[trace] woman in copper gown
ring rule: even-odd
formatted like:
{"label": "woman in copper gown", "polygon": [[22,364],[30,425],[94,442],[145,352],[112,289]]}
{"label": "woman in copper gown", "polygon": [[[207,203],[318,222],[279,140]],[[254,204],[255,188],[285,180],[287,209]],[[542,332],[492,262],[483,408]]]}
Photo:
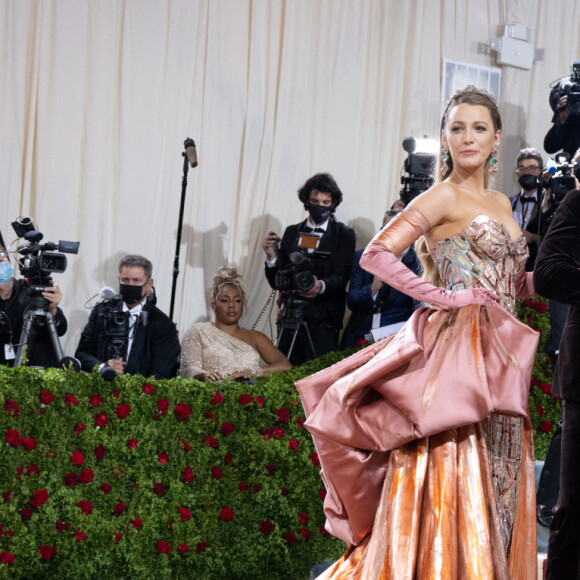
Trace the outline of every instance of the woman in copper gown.
{"label": "woman in copper gown", "polygon": [[[360,265],[392,286],[425,303],[396,335],[374,344],[322,372],[296,383],[308,418],[306,424],[316,444],[327,491],[325,508],[327,529],[350,545],[346,554],[318,578],[411,579],[451,579],[528,580],[537,578],[533,447],[527,397],[538,334],[513,318],[515,299],[534,295],[531,276],[524,271],[527,254],[526,242],[513,218],[508,197],[487,187],[495,166],[501,135],[501,118],[493,97],[472,85],[450,97],[441,123],[440,182],[418,197],[373,239],[363,254]],[[424,265],[423,279],[416,276],[397,259],[415,241]]]}

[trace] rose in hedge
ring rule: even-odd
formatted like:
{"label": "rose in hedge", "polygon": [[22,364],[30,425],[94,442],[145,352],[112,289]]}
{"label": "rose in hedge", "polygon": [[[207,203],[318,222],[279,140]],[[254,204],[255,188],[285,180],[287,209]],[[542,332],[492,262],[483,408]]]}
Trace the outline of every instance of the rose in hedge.
{"label": "rose in hedge", "polygon": [[128,440],[127,446],[129,450],[136,449],[138,446],[138,440],[134,438],[132,438]]}
{"label": "rose in hedge", "polygon": [[52,403],[56,396],[48,391],[42,390],[40,394],[40,403],[44,405],[48,405]]}
{"label": "rose in hedge", "polygon": [[184,482],[189,483],[194,481],[196,477],[192,470],[191,466],[186,466],[183,471],[182,476]]}
{"label": "rose in hedge", "polygon": [[17,473],[16,475],[17,479],[20,479],[24,472],[24,470],[21,466],[17,466]]}
{"label": "rose in hedge", "polygon": [[266,464],[265,466],[268,478],[269,477],[271,477],[275,475],[276,470],[276,466],[272,464]]}
{"label": "rose in hedge", "polygon": [[97,407],[105,400],[99,395],[97,394],[92,394],[90,399],[89,401],[90,405],[96,408]]}
{"label": "rose in hedge", "polygon": [[32,466],[28,466],[26,471],[27,475],[31,475],[33,474],[37,476],[37,478],[40,474],[40,471],[38,467],[33,465]]}
{"label": "rose in hedge", "polygon": [[281,495],[284,496],[288,496],[289,494],[289,489],[285,487],[282,487],[281,490]]}
{"label": "rose in hedge", "polygon": [[89,501],[85,500],[82,500],[78,502],[77,507],[79,507],[83,515],[89,515],[91,514],[93,510],[93,506],[92,505]]}
{"label": "rose in hedge", "polygon": [[275,413],[279,422],[288,422],[289,420],[289,410],[286,408],[278,408],[280,409],[276,409]]}
{"label": "rose in hedge", "polygon": [[267,535],[269,535],[275,528],[275,524],[269,521],[260,520],[259,524],[260,530],[262,534]]}
{"label": "rose in hedge", "polygon": [[96,427],[101,428],[103,428],[108,424],[109,420],[107,415],[103,413],[100,413],[95,416],[95,420],[94,422]]}
{"label": "rose in hedge", "polygon": [[191,450],[191,446],[184,440],[180,440],[180,442],[183,446],[184,447],[184,451],[185,453]]}
{"label": "rose in hedge", "polygon": [[250,488],[252,493],[258,493],[262,488],[261,484],[253,483]]}
{"label": "rose in hedge", "polygon": [[325,498],[327,494],[327,492],[325,488],[324,488],[319,491],[319,498],[324,501]]}
{"label": "rose in hedge", "polygon": [[241,394],[239,398],[239,403],[243,406],[244,406],[253,402],[254,400],[252,396],[248,394]]}
{"label": "rose in hedge", "polygon": [[22,521],[29,521],[32,517],[34,513],[30,508],[23,508],[20,512],[21,517]]}
{"label": "rose in hedge", "polygon": [[265,400],[266,399],[262,396],[256,396],[256,401],[258,405],[259,408],[263,408]]}
{"label": "rose in hedge", "polygon": [[165,541],[158,541],[156,544],[156,548],[157,552],[161,553],[165,553],[169,554],[171,552],[171,548],[169,542]]}
{"label": "rose in hedge", "polygon": [[272,430],[273,436],[275,439],[279,439],[284,437],[285,434],[283,429],[279,427],[274,427]]}
{"label": "rose in hedge", "polygon": [[166,399],[160,399],[157,404],[157,408],[159,412],[163,414],[168,410],[170,405],[168,400]]}
{"label": "rose in hedge", "polygon": [[178,552],[180,555],[184,554],[188,552],[188,548],[187,544],[183,543],[181,543],[178,548]]}
{"label": "rose in hedge", "polygon": [[211,436],[207,436],[202,439],[202,441],[207,443],[209,447],[216,448],[220,447],[219,446],[219,442],[215,437]]}
{"label": "rose in hedge", "polygon": [[6,530],[4,533],[4,536],[11,538],[14,534],[14,532],[10,530]]}
{"label": "rose in hedge", "polygon": [[548,420],[547,420],[540,423],[540,428],[543,433],[548,433],[552,430],[553,426],[552,422]]}
{"label": "rose in hedge", "polygon": [[55,525],[57,533],[62,534],[70,528],[70,524],[66,522],[63,522],[59,520],[55,521]]}
{"label": "rose in hedge", "polygon": [[9,399],[5,402],[4,407],[5,411],[8,416],[17,417],[19,416],[21,411],[19,405],[14,401],[10,399]]}
{"label": "rose in hedge", "polygon": [[544,411],[543,407],[539,404],[536,404],[536,409],[537,413],[540,417],[544,416]]}
{"label": "rose in hedge", "polygon": [[114,399],[118,399],[120,396],[120,392],[118,390],[114,390],[112,393],[112,395]]}
{"label": "rose in hedge", "polygon": [[248,489],[248,484],[244,482],[240,482],[238,486],[238,488],[242,493],[246,493]]}
{"label": "rose in hedge", "polygon": [[226,507],[221,510],[220,515],[220,520],[224,522],[231,521],[234,517],[234,513],[233,509],[229,507]]}
{"label": "rose in hedge", "polygon": [[7,429],[5,437],[5,442],[12,447],[15,448],[21,445],[22,441],[20,437],[19,431],[12,429]]}
{"label": "rose in hedge", "polygon": [[298,512],[299,520],[300,525],[307,525],[308,523],[309,515],[303,512]]}
{"label": "rose in hedge", "polygon": [[15,558],[14,555],[4,550],[0,553],[0,563],[10,566],[13,566],[15,562]]}
{"label": "rose in hedge", "polygon": [[80,451],[77,450],[72,453],[71,460],[74,464],[78,466],[83,464],[85,460],[84,456],[83,455]]}
{"label": "rose in hedge", "polygon": [[49,499],[49,495],[47,489],[41,490],[35,490],[33,498],[29,500],[29,504],[37,508],[41,507]]}
{"label": "rose in hedge", "polygon": [[117,544],[119,543],[122,538],[122,533],[115,531],[113,532],[114,538],[114,543]]}
{"label": "rose in hedge", "polygon": [[155,389],[151,383],[147,382],[142,386],[142,390],[144,394],[149,395],[155,392]]}
{"label": "rose in hedge", "polygon": [[77,528],[77,530],[75,530],[75,543],[81,543],[79,542],[84,541],[88,538],[87,537],[84,533],[80,532]]}
{"label": "rose in hedge", "polygon": [[305,419],[301,417],[296,417],[297,428],[301,429],[304,427],[304,423]]}
{"label": "rose in hedge", "polygon": [[224,461],[225,465],[229,465],[228,466],[233,464],[233,454],[229,453],[231,454],[226,454],[224,457]]}
{"label": "rose in hedge", "polygon": [[64,476],[64,481],[65,485],[72,488],[76,486],[79,481],[79,480],[78,476],[74,473],[70,472]]}
{"label": "rose in hedge", "polygon": [[207,412],[204,414],[204,418],[208,419],[215,420],[216,416],[212,413]]}
{"label": "rose in hedge", "polygon": [[48,546],[44,545],[39,547],[38,551],[40,554],[40,558],[44,560],[48,560],[55,556],[56,554],[56,549],[52,546]]}
{"label": "rose in hedge", "polygon": [[290,546],[291,546],[295,545],[296,541],[296,537],[294,533],[289,531],[283,533],[282,536],[286,543]]}
{"label": "rose in hedge", "polygon": [[184,420],[188,418],[191,413],[191,409],[187,404],[183,403],[178,403],[176,406],[174,413],[179,420]]}
{"label": "rose in hedge", "polygon": [[127,507],[123,502],[119,501],[118,502],[114,510],[114,515],[116,516],[120,516],[126,508]]}
{"label": "rose in hedge", "polygon": [[179,511],[181,520],[183,522],[189,521],[191,519],[192,515],[191,511],[186,508],[182,507],[179,507]]}
{"label": "rose in hedge", "polygon": [[167,489],[165,484],[161,483],[157,483],[153,485],[153,490],[155,494],[159,497],[163,497],[166,493]]}
{"label": "rose in hedge", "polygon": [[330,533],[322,526],[320,528],[319,526],[319,531],[322,536],[326,537],[330,537]]}
{"label": "rose in hedge", "polygon": [[223,422],[222,425],[222,432],[224,435],[228,435],[232,433],[233,432],[235,428],[234,424],[227,422]]}
{"label": "rose in hedge", "polygon": [[169,457],[167,453],[163,452],[159,453],[158,454],[158,460],[162,465],[166,465],[168,463],[169,459]]}
{"label": "rose in hedge", "polygon": [[315,451],[309,455],[309,458],[313,465],[316,467],[320,466],[320,461],[317,452]]}
{"label": "rose in hedge", "polygon": [[550,394],[551,390],[551,384],[549,383],[547,383],[543,382],[545,383],[541,383],[537,386],[545,393],[543,394]]}
{"label": "rose in hedge", "polygon": [[142,521],[141,519],[136,517],[136,518],[133,519],[131,523],[133,528],[137,530],[139,530],[142,525]]}
{"label": "rose in hedge", "polygon": [[214,466],[211,471],[211,477],[212,479],[221,480],[222,476],[222,471],[220,467]]}
{"label": "rose in hedge", "polygon": [[21,441],[24,450],[29,451],[33,450],[37,445],[37,441],[33,438],[22,438]]}
{"label": "rose in hedge", "polygon": [[305,541],[308,541],[311,537],[311,531],[308,529],[300,529],[299,531],[298,529],[298,534],[302,535],[304,537]]}
{"label": "rose in hedge", "polygon": [[210,399],[210,404],[215,405],[219,404],[223,402],[225,398],[225,395],[221,394],[220,394],[216,392],[212,397],[211,401]]}
{"label": "rose in hedge", "polygon": [[78,400],[74,395],[68,394],[66,395],[65,396],[64,401],[66,406],[69,407],[73,404],[76,406],[80,405]]}
{"label": "rose in hedge", "polygon": [[130,413],[131,409],[130,405],[126,404],[119,404],[116,408],[115,412],[118,418],[122,420],[126,418]]}
{"label": "rose in hedge", "polygon": [[106,448],[102,445],[100,445],[95,447],[94,451],[97,461],[103,461],[105,457],[106,453]]}
{"label": "rose in hedge", "polygon": [[299,441],[298,441],[294,439],[290,439],[288,447],[293,451],[295,452],[297,449],[299,445]]}
{"label": "rose in hedge", "polygon": [[74,428],[75,436],[77,436],[78,437],[86,428],[84,424],[82,423],[77,423]]}
{"label": "rose in hedge", "polygon": [[201,553],[208,549],[209,548],[209,544],[206,542],[202,541],[202,542],[197,543],[196,547],[196,551],[197,553]]}
{"label": "rose in hedge", "polygon": [[546,302],[539,301],[538,302],[534,302],[533,306],[536,311],[537,312],[541,314],[546,312],[548,308],[548,304],[544,303]]}
{"label": "rose in hedge", "polygon": [[111,486],[107,484],[103,483],[100,488],[104,495],[108,495],[110,494],[112,490],[112,486]]}

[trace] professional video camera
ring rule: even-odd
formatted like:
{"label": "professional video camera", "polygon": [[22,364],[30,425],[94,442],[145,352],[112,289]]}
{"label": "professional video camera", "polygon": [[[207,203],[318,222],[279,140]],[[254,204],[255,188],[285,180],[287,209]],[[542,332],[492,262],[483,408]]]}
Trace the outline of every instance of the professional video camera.
{"label": "professional video camera", "polygon": [[566,111],[570,114],[580,114],[580,60],[576,60],[572,62],[572,72],[571,76],[562,78],[552,86],[549,98],[550,106],[555,112],[559,106],[559,101],[562,96],[567,95]]}
{"label": "professional video camera", "polygon": [[28,286],[30,296],[39,296],[49,284],[52,279],[50,273],[63,273],[67,266],[67,259],[63,253],[78,254],[79,242],[61,241],[57,244],[52,242],[40,243],[44,236],[40,231],[36,230],[31,217],[21,217],[11,223],[13,228],[19,238],[23,238],[27,241],[16,249],[20,256],[18,260],[19,270],[24,277]]}
{"label": "professional video camera", "polygon": [[312,263],[310,259],[300,252],[292,252],[289,257],[291,262],[290,266],[276,273],[275,282],[276,289],[280,291],[288,291],[292,292],[297,291],[307,292],[313,287],[315,282],[313,274],[311,273]]}
{"label": "professional video camera", "polygon": [[417,140],[412,136],[403,138],[402,147],[408,153],[408,157],[404,162],[401,178],[402,187],[400,191],[400,199],[406,204],[410,203],[413,199],[431,187],[433,183],[433,175],[436,159],[433,154],[425,152],[417,152]]}
{"label": "professional video camera", "polygon": [[555,202],[558,203],[563,199],[567,192],[576,188],[574,176],[576,168],[576,162],[570,162],[570,157],[568,153],[563,152],[556,155],[556,164],[553,170],[554,173],[549,186],[552,190],[552,194]]}

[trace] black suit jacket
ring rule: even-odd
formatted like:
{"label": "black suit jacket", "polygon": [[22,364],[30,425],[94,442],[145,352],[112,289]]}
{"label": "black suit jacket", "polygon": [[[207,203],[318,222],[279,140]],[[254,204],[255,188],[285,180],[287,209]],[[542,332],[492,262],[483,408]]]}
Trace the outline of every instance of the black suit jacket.
{"label": "black suit jacket", "polygon": [[[318,251],[331,253],[328,257],[311,257],[312,263],[311,272],[319,279],[324,281],[326,287],[325,292],[309,300],[305,313],[305,318],[309,324],[327,324],[336,329],[342,329],[346,303],[346,288],[350,275],[355,249],[356,239],[354,231],[331,216],[327,229],[320,242]],[[279,258],[273,267],[266,266],[265,270],[267,279],[271,287],[275,289],[275,278],[278,271],[291,265],[289,255],[298,250],[297,246],[299,234],[306,224],[306,220],[300,223],[287,227],[284,233],[280,247]]]}
{"label": "black suit jacket", "polygon": [[580,400],[580,190],[572,190],[566,194],[554,216],[552,223],[540,247],[534,273],[534,287],[540,295],[571,305],[560,343],[560,350],[552,390],[554,394],[566,399]]}
{"label": "black suit jacket", "polygon": [[[158,379],[164,379],[176,376],[180,348],[175,325],[162,311],[150,303],[146,303],[143,308],[143,312],[147,314],[141,320],[137,321],[130,353],[125,369],[126,374],[139,374],[146,377],[153,376]],[[90,371],[97,365],[105,362],[106,340],[103,318],[108,306],[102,302],[94,307],[81,337],[75,356],[80,360],[83,370]]]}

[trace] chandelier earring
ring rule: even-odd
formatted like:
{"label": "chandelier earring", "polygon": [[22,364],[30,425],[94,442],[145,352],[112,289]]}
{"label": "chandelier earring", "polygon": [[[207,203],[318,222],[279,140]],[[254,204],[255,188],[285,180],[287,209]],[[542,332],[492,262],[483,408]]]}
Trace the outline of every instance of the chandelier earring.
{"label": "chandelier earring", "polygon": [[498,164],[497,166],[498,161],[496,157],[498,150],[496,146],[491,152],[490,157],[488,160],[489,168],[489,174],[493,176],[495,176],[498,170]]}
{"label": "chandelier earring", "polygon": [[449,159],[449,150],[447,146],[443,146],[441,150],[442,153],[441,158],[441,162],[440,171],[443,176],[447,174],[449,170],[449,165],[448,167],[447,162]]}

